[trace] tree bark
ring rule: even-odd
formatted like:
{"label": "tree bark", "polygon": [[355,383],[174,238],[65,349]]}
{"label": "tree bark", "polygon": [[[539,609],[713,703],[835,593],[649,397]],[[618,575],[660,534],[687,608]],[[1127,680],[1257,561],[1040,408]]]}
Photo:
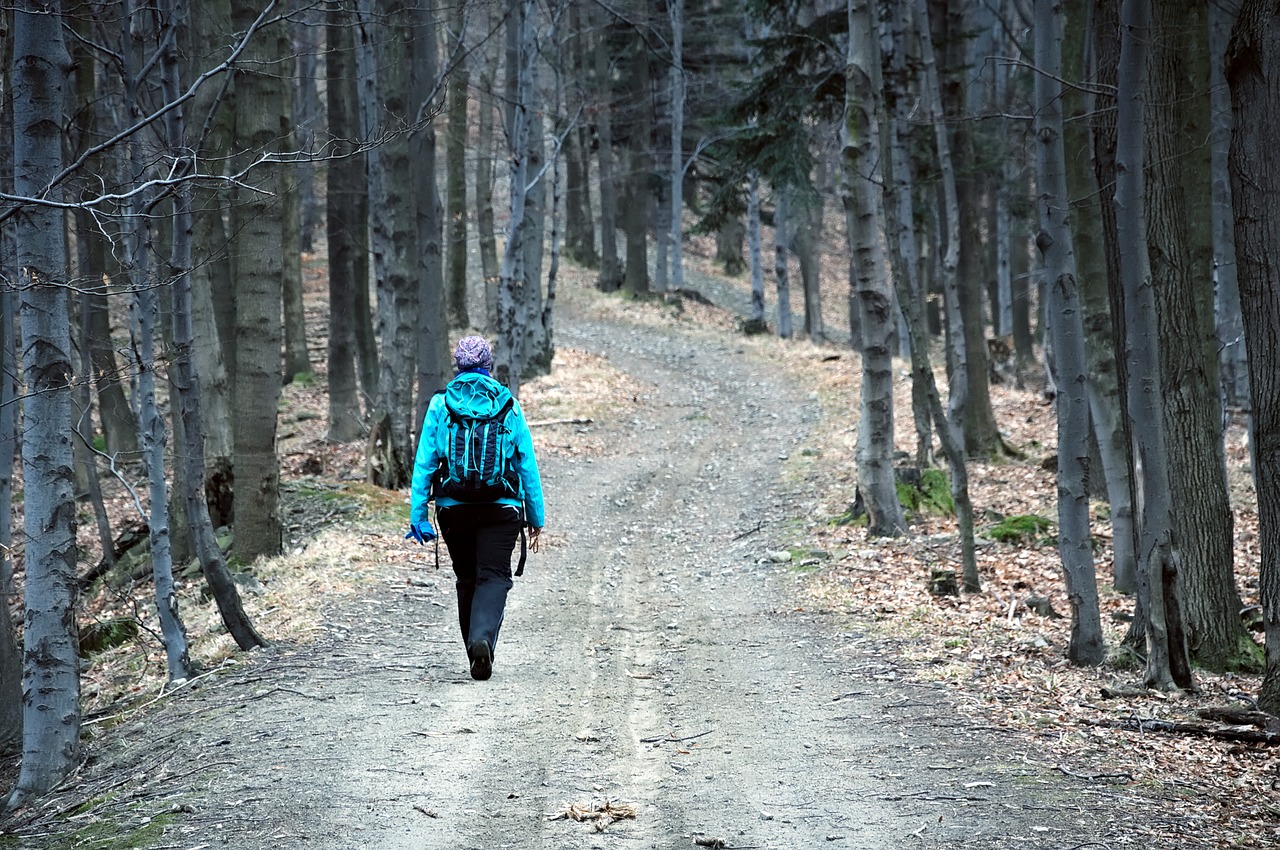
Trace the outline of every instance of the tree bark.
{"label": "tree bark", "polygon": [[[22,765],[8,802],[9,810],[53,788],[80,764],[79,668],[75,625],[76,587],[75,505],[72,490],[73,453],[70,439],[72,366],[68,314],[67,264],[61,213],[51,207],[29,206],[20,211],[14,223],[20,277],[24,383],[31,402],[24,411],[23,444],[25,563],[25,600]],[[41,197],[62,163],[62,118],[71,65],[62,36],[62,21],[34,0],[22,0],[15,7],[13,29],[13,154],[15,195]]]}
{"label": "tree bark", "polygon": [[[459,61],[450,71],[448,87],[446,155],[446,206],[445,217],[448,223],[448,242],[446,279],[447,327],[466,328],[471,324],[467,304],[467,256],[466,153],[467,147],[469,74],[465,61]],[[450,55],[462,60],[467,13],[465,4],[458,4],[453,12],[447,35]]]}
{"label": "tree bark", "polygon": [[[196,366],[191,286],[193,224],[191,183],[178,185],[173,200],[173,223],[169,268],[172,278],[172,362],[170,378],[177,423],[181,425],[180,468],[175,476],[201,569],[229,633],[241,649],[250,649],[266,643],[255,631],[244,610],[237,589],[217,543],[205,493],[205,441],[201,386]],[[174,163],[186,174],[194,168],[186,153],[189,149],[184,112],[175,109],[165,117],[166,140]],[[162,64],[165,96],[172,101],[178,95],[180,74],[174,39],[165,45]],[[187,0],[161,0],[161,12],[181,28],[187,16]]]}
{"label": "tree bark", "polygon": [[364,433],[356,371],[356,288],[360,283],[355,276],[355,253],[363,248],[364,239],[357,239],[357,232],[365,229],[366,219],[357,217],[354,199],[364,195],[366,187],[363,158],[355,154],[359,123],[356,98],[352,20],[349,11],[336,8],[327,11],[326,90],[330,142],[334,157],[327,165],[326,214],[329,272],[328,395],[328,421],[327,440],[339,443],[352,441]]}
{"label": "tree bark", "polygon": [[1225,407],[1249,408],[1248,366],[1237,273],[1231,189],[1228,171],[1228,158],[1233,126],[1230,93],[1224,77],[1224,64],[1216,59],[1225,55],[1229,36],[1239,8],[1238,1],[1209,4],[1210,86],[1211,116],[1210,138],[1212,179],[1214,306],[1215,310],[1219,366]]}
{"label": "tree bark", "polygon": [[789,190],[785,187],[774,185],[775,208],[774,213],[774,269],[777,301],[776,302],[777,335],[784,339],[790,339],[793,333],[791,307],[789,268],[789,231],[790,227]]}
{"label": "tree bark", "polygon": [[412,465],[413,390],[419,356],[416,329],[420,270],[415,187],[408,129],[414,117],[410,103],[410,73],[407,2],[376,4],[369,0],[361,0],[357,61],[361,87],[359,99],[365,138],[378,140],[367,153],[373,259],[377,293],[377,324],[379,341],[379,385],[367,459],[368,482],[391,490],[407,485]]}
{"label": "tree bark", "polygon": [[1226,69],[1234,120],[1229,159],[1235,223],[1234,231],[1253,411],[1257,436],[1255,475],[1261,543],[1259,591],[1265,629],[1265,668],[1257,706],[1272,715],[1280,715],[1280,339],[1274,330],[1280,326],[1280,288],[1275,271],[1280,265],[1280,237],[1274,225],[1280,218],[1280,169],[1275,154],[1280,147],[1280,3],[1275,0],[1244,0],[1228,48]]}
{"label": "tree bark", "polygon": [[[235,298],[228,241],[224,223],[228,194],[224,189],[193,186],[193,262],[191,274],[193,334],[205,343],[196,347],[194,369],[201,375],[202,409],[205,438],[205,479],[212,521],[217,528],[232,523],[234,479],[232,417],[232,376],[235,346],[234,329]],[[184,78],[193,79],[218,59],[218,55],[233,38],[229,0],[207,0],[190,9],[190,26],[183,40]],[[223,86],[203,85],[191,102],[192,141],[203,163],[227,163],[231,144],[233,108]],[[221,173],[227,166],[214,166]]]}
{"label": "tree bark", "polygon": [[749,175],[747,203],[747,235],[750,275],[751,275],[751,313],[748,324],[748,331],[755,333],[765,332],[765,299],[764,270],[762,258],[759,179],[754,171]]}
{"label": "tree bark", "polygon": [[616,292],[623,286],[624,272],[619,258],[617,242],[618,189],[614,151],[613,114],[614,105],[610,56],[606,40],[608,13],[602,8],[595,19],[597,30],[593,52],[594,66],[594,91],[596,99],[597,154],[600,204],[600,271],[596,285],[602,292]]}
{"label": "tree bark", "polygon": [[[449,353],[447,312],[448,294],[445,287],[442,248],[444,224],[436,177],[437,144],[433,124],[429,122],[424,126],[417,127],[410,137],[413,179],[417,204],[416,212],[418,251],[417,372],[418,396],[415,416],[409,427],[415,434],[433,394],[444,389],[452,374],[452,362]],[[429,103],[435,96],[439,63],[432,4],[416,4],[411,11],[411,107],[417,115],[432,114],[436,111]],[[460,250],[465,251],[465,191],[462,197],[463,238]],[[465,301],[465,275],[462,295]],[[416,452],[416,440],[410,447]]]}
{"label": "tree bark", "polygon": [[970,367],[965,339],[958,270],[960,255],[959,205],[948,131],[942,112],[941,89],[932,39],[927,0],[916,0],[915,7],[916,28],[919,33],[924,71],[922,96],[934,131],[934,145],[940,176],[941,207],[937,211],[943,220],[945,229],[941,258],[941,283],[944,299],[947,336],[948,420],[957,440],[966,445],[964,425],[970,384],[967,374]]}
{"label": "tree bark", "polygon": [[1048,313],[1057,359],[1057,404],[1059,549],[1072,611],[1072,622],[1068,658],[1075,665],[1095,666],[1106,660],[1092,553],[1087,479],[1089,458],[1088,380],[1083,328],[1077,291],[1065,167],[1062,103],[1062,8],[1058,0],[1036,0],[1034,30],[1037,73],[1034,83],[1037,145],[1036,168],[1040,230],[1036,240],[1043,256],[1045,277],[1050,297]]}
{"label": "tree bark", "polygon": [[842,157],[844,198],[851,254],[854,258],[855,279],[850,281],[856,292],[860,315],[861,389],[857,460],[858,487],[868,510],[870,536],[898,536],[905,528],[894,475],[893,368],[891,342],[896,325],[893,294],[881,242],[881,230],[885,223],[880,199],[885,176],[882,170],[879,121],[880,59],[875,39],[879,28],[874,0],[849,0],[847,10],[850,35],[846,68],[846,99]]}
{"label": "tree bark", "polygon": [[1190,665],[1180,619],[1177,567],[1171,545],[1171,508],[1159,370],[1159,337],[1155,319],[1156,308],[1146,236],[1144,122],[1148,93],[1145,79],[1151,17],[1149,0],[1124,0],[1122,15],[1123,32],[1117,79],[1118,90],[1115,199],[1118,243],[1129,247],[1120,254],[1127,345],[1126,372],[1135,379],[1128,382],[1126,405],[1135,438],[1135,462],[1141,470],[1141,527],[1138,551],[1139,598],[1145,614],[1146,685],[1163,690],[1191,687]]}
{"label": "tree bark", "polygon": [[[1115,358],[1115,347],[1108,299],[1109,283],[1102,209],[1110,206],[1101,202],[1087,124],[1097,107],[1095,96],[1084,93],[1095,81],[1094,69],[1083,67],[1088,33],[1084,23],[1088,19],[1087,0],[1071,0],[1063,5],[1067,28],[1064,46],[1063,78],[1086,85],[1065,87],[1062,93],[1066,114],[1063,133],[1067,190],[1071,203],[1071,231],[1084,328],[1089,381],[1088,388],[1089,410],[1097,442],[1109,506],[1112,531],[1112,584],[1116,590],[1131,594],[1136,587],[1131,461]],[[1089,469],[1092,478],[1100,471]]]}
{"label": "tree bark", "polygon": [[[281,192],[281,171],[274,165],[249,165],[264,154],[278,150],[285,126],[286,99],[281,77],[274,70],[285,54],[284,25],[276,23],[256,33],[243,54],[235,77],[236,168],[251,168],[236,191],[231,220],[237,236],[233,251],[236,319],[235,375],[233,401],[236,486],[234,490],[235,551],[247,564],[260,556],[273,556],[282,552],[283,532],[279,509],[279,460],[275,449],[281,381],[282,226],[273,201]],[[262,12],[260,5],[246,0],[232,0],[232,20],[238,32],[246,32]]]}
{"label": "tree bark", "polygon": [[670,78],[671,120],[671,184],[670,189],[671,287],[677,291],[683,288],[682,217],[684,203],[683,194],[684,163],[683,148],[686,90],[686,82],[683,55],[684,31],[684,0],[668,0],[668,9],[672,33],[672,62]]}
{"label": "tree bark", "polygon": [[[494,129],[496,106],[493,88],[499,61],[497,39],[491,37],[484,48],[483,67],[477,100],[478,120],[475,160],[475,180],[476,226],[484,289],[485,317],[480,326],[491,332],[496,332],[498,309],[498,295],[500,280],[500,266],[497,249],[493,202],[494,180]],[[496,26],[491,19],[490,29]]]}
{"label": "tree bark", "polygon": [[1188,7],[1153,4],[1154,34],[1149,62],[1149,104],[1146,114],[1147,236],[1159,339],[1159,368],[1168,468],[1178,473],[1169,477],[1173,527],[1171,541],[1177,555],[1183,619],[1193,660],[1210,670],[1223,671],[1246,662],[1252,645],[1238,613],[1243,608],[1233,575],[1233,517],[1228,498],[1211,296],[1212,252],[1209,199],[1212,193],[1207,150],[1207,67],[1192,88],[1185,75],[1196,69],[1194,55],[1207,52],[1207,20],[1181,11]]}
{"label": "tree bark", "polygon": [[[23,660],[12,615],[11,600],[16,599],[12,553],[13,531],[14,460],[18,441],[16,429],[17,387],[16,383],[17,369],[15,321],[16,292],[4,291],[0,293],[0,597],[7,603],[0,606],[0,752],[11,755],[21,751],[23,738]],[[0,191],[10,191],[13,172],[6,153],[0,153]],[[0,238],[0,273],[8,273],[11,244]],[[11,102],[0,106],[0,125],[11,126]]]}

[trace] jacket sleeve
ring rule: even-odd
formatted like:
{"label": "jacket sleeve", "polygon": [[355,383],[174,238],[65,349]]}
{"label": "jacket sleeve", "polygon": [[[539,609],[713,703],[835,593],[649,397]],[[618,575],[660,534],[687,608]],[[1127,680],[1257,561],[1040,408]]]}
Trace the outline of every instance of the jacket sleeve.
{"label": "jacket sleeve", "polygon": [[439,437],[441,429],[441,419],[444,409],[443,397],[437,394],[431,400],[424,418],[419,437],[412,480],[411,499],[411,522],[423,522],[428,520],[428,503],[432,495],[430,491],[432,480],[443,457]]}
{"label": "jacket sleeve", "polygon": [[513,432],[516,449],[516,458],[522,489],[523,507],[527,524],[536,528],[542,528],[545,523],[544,505],[542,488],[530,430],[522,410],[517,402],[514,407],[516,414]]}

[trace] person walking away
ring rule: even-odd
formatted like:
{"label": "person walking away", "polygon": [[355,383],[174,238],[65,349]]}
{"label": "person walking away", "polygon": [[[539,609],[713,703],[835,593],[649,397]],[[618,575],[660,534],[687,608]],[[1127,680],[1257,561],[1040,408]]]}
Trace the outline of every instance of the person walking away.
{"label": "person walking away", "polygon": [[519,404],[506,387],[491,376],[493,361],[491,346],[480,336],[468,336],[459,341],[453,354],[458,374],[429,404],[420,433],[412,482],[410,529],[406,537],[424,543],[436,536],[427,518],[430,500],[436,502],[436,518],[455,571],[460,629],[474,680],[489,680],[508,593],[513,585],[511,563],[517,538],[522,539],[522,553],[516,576],[522,573],[524,560],[523,529],[528,528],[528,546],[536,553],[544,519],[543,493],[530,430]]}

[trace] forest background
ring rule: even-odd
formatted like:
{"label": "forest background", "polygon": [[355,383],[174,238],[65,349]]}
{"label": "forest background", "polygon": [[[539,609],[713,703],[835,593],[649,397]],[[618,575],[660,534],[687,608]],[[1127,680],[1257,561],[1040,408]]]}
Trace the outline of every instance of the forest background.
{"label": "forest background", "polygon": [[[1053,523],[1069,618],[1066,660],[1086,668],[1138,657],[1140,683],[1158,693],[1197,691],[1197,677],[1261,673],[1257,686],[1228,688],[1245,712],[1227,717],[1267,744],[1280,700],[1280,587],[1276,580],[1276,298],[1272,214],[1278,14],[1276,3],[1019,2],[469,3],[20,3],[7,13],[1,124],[13,142],[0,169],[5,381],[0,382],[0,456],[22,460],[0,470],[4,582],[22,618],[0,605],[0,732],[23,755],[10,806],[50,791],[80,762],[83,598],[129,549],[102,493],[104,478],[131,482],[145,525],[151,582],[136,585],[137,604],[152,593],[167,680],[180,684],[194,675],[174,568],[195,559],[228,633],[243,651],[265,643],[245,611],[235,574],[283,551],[279,403],[285,385],[325,376],[327,441],[364,444],[367,482],[390,491],[404,488],[424,401],[447,380],[450,335],[474,327],[494,337],[501,377],[516,391],[553,367],[555,303],[564,260],[594,270],[596,288],[642,301],[686,292],[686,245],[709,241],[724,272],[745,275],[742,330],[849,346],[859,355],[850,517],[868,540],[908,534],[913,488],[955,508],[955,547],[932,578],[937,594],[982,598],[980,470],[1025,452],[994,411],[992,379],[1044,393],[1056,418]],[[323,370],[308,346],[301,259],[323,243],[328,301]],[[897,400],[900,422],[910,409],[916,449],[902,458],[894,428],[894,357],[911,366],[910,402]],[[1255,478],[1254,504],[1233,502],[1227,439]],[[1109,639],[1102,612],[1120,599],[1127,633]],[[766,237],[772,237],[774,310],[765,318]],[[947,493],[927,486],[936,453],[945,460]],[[1010,527],[1047,531],[1029,512]],[[1259,545],[1243,547],[1256,511]],[[1256,597],[1239,589],[1257,569]],[[790,267],[799,272],[793,321]]]}

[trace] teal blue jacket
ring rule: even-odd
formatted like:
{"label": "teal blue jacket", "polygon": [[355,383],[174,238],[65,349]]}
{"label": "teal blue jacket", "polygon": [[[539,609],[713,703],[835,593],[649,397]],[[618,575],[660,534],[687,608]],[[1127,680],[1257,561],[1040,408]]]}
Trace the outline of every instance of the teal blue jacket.
{"label": "teal blue jacket", "polygon": [[431,399],[420,432],[412,481],[411,522],[418,523],[428,521],[428,503],[434,496],[438,509],[460,504],[457,501],[431,492],[432,481],[447,453],[449,414],[445,403],[460,412],[479,417],[496,415],[510,399],[513,404],[508,420],[511,424],[515,458],[513,466],[517,471],[520,483],[520,492],[517,497],[499,499],[496,503],[509,505],[522,509],[526,522],[532,527],[541,528],[545,521],[542,489],[530,431],[518,401],[514,400],[505,386],[492,378],[478,372],[461,372],[450,382],[443,393],[438,393]]}

